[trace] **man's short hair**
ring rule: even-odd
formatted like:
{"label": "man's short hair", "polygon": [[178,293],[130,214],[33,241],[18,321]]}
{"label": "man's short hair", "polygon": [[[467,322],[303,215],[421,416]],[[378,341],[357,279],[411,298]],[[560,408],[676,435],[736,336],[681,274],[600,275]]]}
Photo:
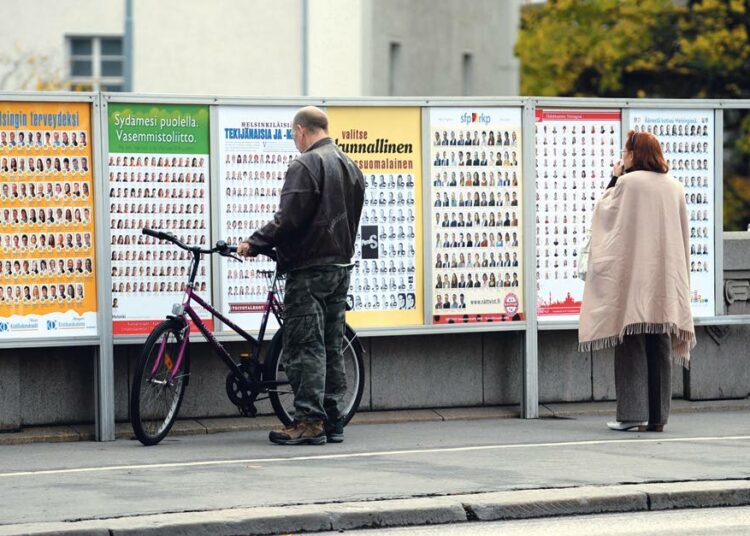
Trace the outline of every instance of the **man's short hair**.
{"label": "man's short hair", "polygon": [[304,128],[313,131],[322,130],[326,132],[328,131],[328,119],[325,112],[314,106],[309,106],[299,110],[295,115],[293,121],[293,126],[300,125]]}

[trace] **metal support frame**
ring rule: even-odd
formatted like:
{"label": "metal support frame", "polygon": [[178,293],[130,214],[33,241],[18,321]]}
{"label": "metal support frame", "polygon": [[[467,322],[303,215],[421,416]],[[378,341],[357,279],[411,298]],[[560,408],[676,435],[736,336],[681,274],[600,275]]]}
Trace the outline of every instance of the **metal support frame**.
{"label": "metal support frame", "polygon": [[[96,436],[99,441],[114,440],[114,381],[113,346],[117,344],[137,344],[145,341],[145,336],[112,337],[111,287],[108,280],[111,269],[109,235],[108,137],[108,102],[208,105],[210,110],[210,169],[211,179],[209,199],[211,209],[209,234],[213,240],[221,234],[218,201],[218,105],[295,106],[309,104],[325,106],[422,106],[423,174],[423,207],[429,207],[431,182],[424,177],[429,169],[429,108],[436,106],[463,107],[522,107],[522,145],[524,169],[522,175],[523,209],[523,244],[525,321],[505,324],[429,325],[430,310],[428,300],[424,300],[425,325],[390,328],[359,329],[360,336],[368,337],[511,331],[524,332],[521,414],[523,418],[538,418],[538,331],[577,329],[577,322],[538,322],[536,311],[536,225],[535,107],[622,108],[624,136],[627,131],[630,108],[714,109],[715,122],[715,230],[716,316],[696,319],[695,325],[750,325],[750,315],[723,316],[723,208],[721,203],[723,192],[723,108],[750,108],[750,101],[597,99],[467,98],[416,99],[412,98],[343,98],[339,99],[210,97],[92,93],[34,92],[0,93],[0,100],[43,102],[91,102],[95,205],[98,330],[98,336],[74,339],[57,337],[40,340],[0,339],[0,348],[71,346],[96,346]],[[425,267],[424,288],[425,298],[429,295],[431,246],[429,219],[423,216]],[[215,259],[212,276],[213,299],[218,303],[221,295],[220,268]],[[241,340],[235,333],[217,330],[216,339],[223,341]]]}
{"label": "metal support frame", "polygon": [[526,313],[526,323],[522,372],[523,384],[521,404],[521,416],[526,419],[539,418],[538,359],[538,336],[536,262],[536,160],[535,112],[537,106],[532,102],[527,102],[523,107],[522,122],[523,127],[522,134],[522,156],[524,165],[522,178],[523,198],[523,234],[522,238],[524,266],[524,301]]}
{"label": "metal support frame", "polygon": [[112,341],[113,337],[111,327],[112,323],[111,290],[109,279],[111,272],[109,218],[109,190],[104,170],[108,155],[105,149],[106,136],[106,106],[100,94],[94,103],[93,118],[93,137],[96,142],[94,155],[96,219],[96,242],[97,290],[98,314],[97,319],[100,336],[100,343],[96,358],[97,387],[96,392],[96,440],[101,441],[111,441],[115,440],[114,351]]}

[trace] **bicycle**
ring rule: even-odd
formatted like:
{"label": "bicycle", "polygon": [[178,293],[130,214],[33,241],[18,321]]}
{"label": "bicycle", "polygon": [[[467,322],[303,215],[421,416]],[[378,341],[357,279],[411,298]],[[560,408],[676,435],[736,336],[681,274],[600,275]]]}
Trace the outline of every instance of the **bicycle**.
{"label": "bicycle", "polygon": [[[280,284],[284,277],[275,270],[257,271],[269,279],[270,283],[257,339],[229,320],[210,304],[195,293],[194,283],[203,254],[217,254],[240,261],[235,248],[219,240],[211,250],[187,245],[170,233],[143,228],[142,233],[160,240],[164,240],[192,253],[189,275],[182,302],[173,306],[172,313],[166,320],[155,327],[146,340],[136,367],[131,391],[130,414],[132,426],[136,437],[143,445],[155,445],[167,436],[177,417],[190,377],[189,341],[191,332],[190,320],[229,369],[226,381],[226,390],[229,398],[238,408],[241,415],[254,418],[257,414],[256,402],[269,398],[275,414],[286,426],[293,422],[293,392],[283,368],[283,290]],[[343,348],[347,377],[343,422],[347,424],[356,412],[362,397],[364,382],[363,350],[355,331],[346,323]],[[237,362],[209,330],[191,305],[194,300],[253,346],[251,352]],[[272,312],[280,326],[273,337],[263,362],[260,355],[268,321]],[[269,251],[266,255],[275,261],[275,252]]]}

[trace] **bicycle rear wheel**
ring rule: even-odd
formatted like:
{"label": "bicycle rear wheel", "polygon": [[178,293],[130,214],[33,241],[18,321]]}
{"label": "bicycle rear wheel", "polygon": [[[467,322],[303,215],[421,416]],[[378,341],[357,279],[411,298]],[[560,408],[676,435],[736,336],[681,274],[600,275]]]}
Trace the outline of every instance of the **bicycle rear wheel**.
{"label": "bicycle rear wheel", "polygon": [[134,370],[134,377],[131,390],[130,415],[134,432],[139,441],[145,445],[154,445],[160,442],[169,432],[177,416],[189,378],[189,349],[185,347],[185,354],[180,364],[180,370],[175,371],[182,339],[182,324],[175,320],[168,320],[158,325],[147,338],[141,355]]}
{"label": "bicycle rear wheel", "polygon": [[[283,364],[283,327],[273,336],[266,364],[266,379],[285,383],[269,390],[269,397],[274,411],[283,424],[288,425],[292,423],[294,416],[294,394],[285,372]],[[365,378],[364,364],[362,355],[363,351],[359,340],[352,328],[347,323],[342,346],[347,382],[347,388],[344,398],[343,420],[345,425],[349,422],[358,409],[363,394]]]}

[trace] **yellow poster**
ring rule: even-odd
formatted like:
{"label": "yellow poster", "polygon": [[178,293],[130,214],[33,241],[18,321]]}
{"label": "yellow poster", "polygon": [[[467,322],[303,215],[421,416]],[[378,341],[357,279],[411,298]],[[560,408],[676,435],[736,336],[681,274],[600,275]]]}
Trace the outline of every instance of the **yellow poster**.
{"label": "yellow poster", "polygon": [[347,315],[347,321],[354,327],[390,327],[423,324],[423,296],[422,217],[421,110],[417,107],[328,107],[329,132],[336,144],[347,153],[363,172],[366,183],[365,201],[360,222],[360,231],[357,242],[348,300],[352,309]]}
{"label": "yellow poster", "polygon": [[0,291],[0,338],[40,338],[96,334],[96,297],[94,200],[92,160],[90,104],[79,103],[0,102]]}

